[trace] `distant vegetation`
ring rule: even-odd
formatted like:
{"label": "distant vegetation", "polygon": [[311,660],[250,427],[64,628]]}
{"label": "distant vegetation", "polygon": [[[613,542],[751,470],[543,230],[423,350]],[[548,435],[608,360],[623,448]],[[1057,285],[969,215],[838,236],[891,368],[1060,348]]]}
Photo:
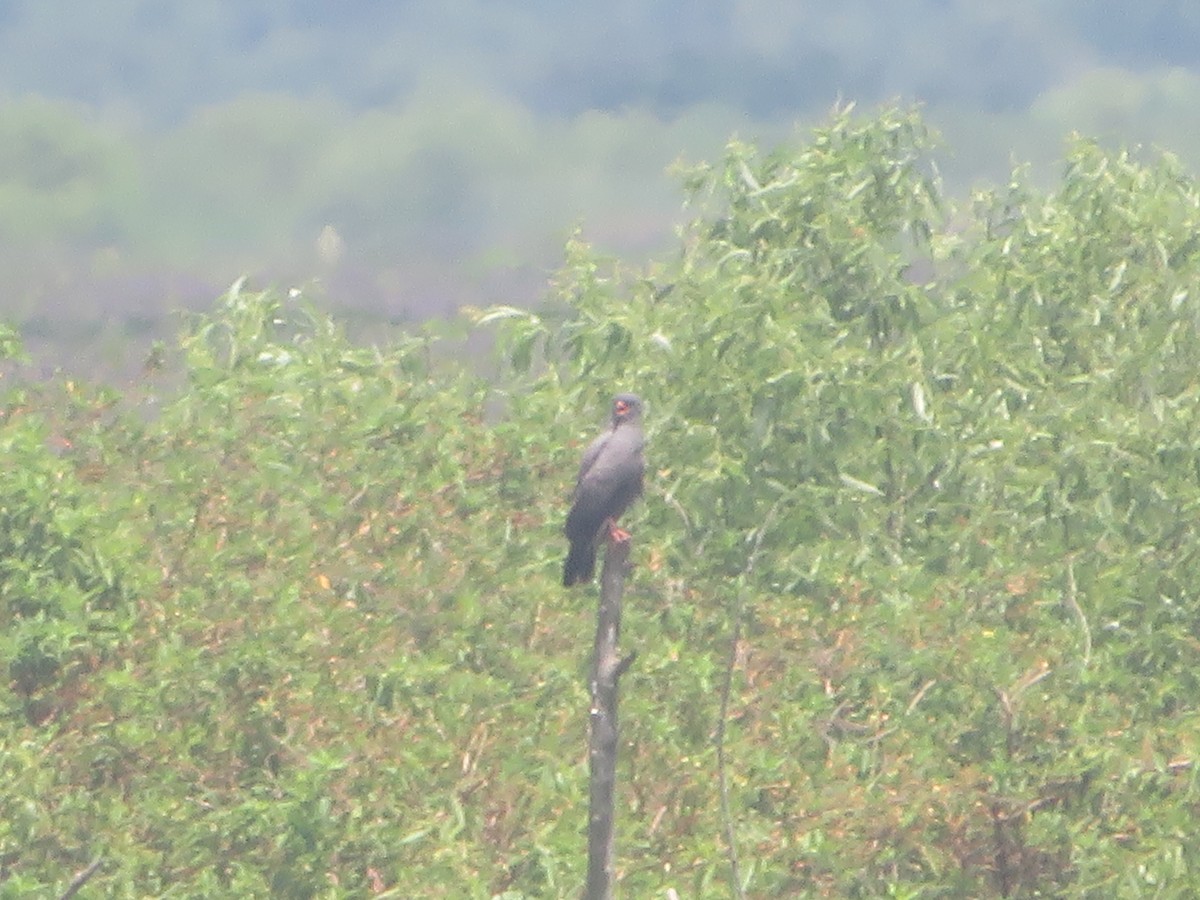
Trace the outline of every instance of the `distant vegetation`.
{"label": "distant vegetation", "polygon": [[498,338],[503,370],[488,382],[447,363],[434,336],[416,331],[389,350],[357,347],[328,317],[281,295],[236,285],[122,395],[70,381],[8,385],[0,407],[0,660],[0,894],[52,897],[97,856],[104,860],[89,886],[99,896],[576,897],[584,870],[586,684],[593,594],[560,588],[564,505],[578,452],[618,388],[636,388],[648,401],[648,495],[629,520],[635,543],[623,643],[640,655],[625,679],[617,863],[623,897],[730,896],[713,745],[731,631],[741,622],[727,730],[731,820],[748,896],[1194,896],[1200,886],[1196,810],[1200,470],[1196,468],[1200,306],[1200,186],[1170,158],[1140,160],[1080,139],[1059,182],[1045,191],[1020,174],[956,207],[941,193],[924,122],[894,109],[867,120],[838,116],[802,141],[767,153],[735,141],[718,163],[684,173],[690,220],[674,249],[646,267],[619,264],[574,239],[544,309],[491,308],[472,315]]}
{"label": "distant vegetation", "polygon": [[0,311],[20,322],[39,358],[78,366],[85,356],[130,372],[120,350],[122,334],[172,336],[167,312],[182,305],[198,308],[241,273],[286,286],[316,282],[333,303],[386,322],[448,314],[464,303],[534,302],[563,240],[579,222],[595,245],[640,260],[664,250],[679,216],[667,169],[676,159],[714,158],[730,134],[771,146],[787,138],[796,122],[814,124],[841,96],[869,104],[920,100],[954,152],[938,160],[952,195],[965,196],[973,183],[1003,183],[1013,160],[1034,162],[1034,180],[1049,185],[1073,127],[1109,142],[1168,146],[1197,171],[1200,147],[1189,125],[1200,100],[1200,18],[1180,4],[1121,2],[1098,15],[1091,3],[994,3],[921,1],[893,9],[860,0],[829,10],[777,3],[697,4],[689,12],[643,3],[587,7],[539,2],[347,2],[334,8],[307,0],[263,0],[195,9],[140,0],[105,0],[68,13],[52,3],[0,1],[0,261]]}

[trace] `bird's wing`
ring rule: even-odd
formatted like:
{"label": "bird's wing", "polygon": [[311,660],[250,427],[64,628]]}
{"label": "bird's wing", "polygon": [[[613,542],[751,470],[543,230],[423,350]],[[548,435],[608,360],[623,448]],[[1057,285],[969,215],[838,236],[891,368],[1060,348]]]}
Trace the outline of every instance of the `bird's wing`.
{"label": "bird's wing", "polygon": [[581,483],[597,461],[614,432],[610,429],[602,433],[591,443],[582,456],[577,479],[577,486]]}
{"label": "bird's wing", "polygon": [[593,444],[585,455],[577,487],[577,493],[585,491],[593,496],[606,499],[612,494],[625,490],[636,481],[640,483],[644,466],[642,455],[643,438],[639,430],[624,428],[604,434]]}
{"label": "bird's wing", "polygon": [[640,430],[623,427],[605,433],[590,446],[584,456],[570,511],[564,529],[571,540],[591,540],[605,518],[618,517],[635,497],[641,494],[644,465],[642,454],[643,439]]}

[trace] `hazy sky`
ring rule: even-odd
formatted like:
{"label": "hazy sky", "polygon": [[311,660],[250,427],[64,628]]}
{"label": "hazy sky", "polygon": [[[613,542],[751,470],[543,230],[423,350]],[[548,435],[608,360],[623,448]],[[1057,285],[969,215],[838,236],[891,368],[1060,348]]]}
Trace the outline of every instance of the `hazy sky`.
{"label": "hazy sky", "polygon": [[[62,284],[78,285],[68,306],[164,305],[205,295],[242,272],[323,277],[333,294],[405,315],[490,299],[532,300],[572,227],[618,252],[638,254],[669,243],[681,196],[666,168],[676,159],[714,158],[731,135],[770,143],[819,120],[836,103],[922,102],[928,119],[946,135],[948,183],[958,192],[979,179],[1004,178],[1012,161],[1032,160],[1050,178],[1067,133],[1075,129],[1109,140],[1170,148],[1195,167],[1200,161],[1195,119],[1200,103],[1200,3],[1061,0],[843,0],[837,3],[746,0],[579,5],[547,0],[250,0],[201,4],[150,0],[0,0],[0,242],[12,292],[0,312],[22,316],[64,303]],[[343,241],[336,272],[317,244],[329,228]],[[190,288],[163,290],[163,279],[181,274]]]}
{"label": "hazy sky", "polygon": [[918,0],[900,4],[875,0],[842,0],[838,3],[743,0],[650,4],[620,0],[594,6],[532,0],[413,0],[402,2],[299,0],[250,0],[202,4],[140,0],[103,0],[81,5],[42,0],[0,0],[0,88],[14,95],[32,91],[127,111],[156,123],[170,122],[200,105],[223,102],[245,91],[282,91],[303,96],[326,94],[357,109],[400,103],[423,77],[448,72],[517,98],[535,112],[575,115],[586,110],[646,106],[665,116],[696,103],[732,104],[759,118],[827,107],[837,95],[874,102],[895,97],[973,105],[990,112],[1025,109],[1037,96],[1097,67],[1119,67],[1138,72],[1195,66],[1200,59],[1200,15],[1189,2],[1090,2],[1062,0]]}

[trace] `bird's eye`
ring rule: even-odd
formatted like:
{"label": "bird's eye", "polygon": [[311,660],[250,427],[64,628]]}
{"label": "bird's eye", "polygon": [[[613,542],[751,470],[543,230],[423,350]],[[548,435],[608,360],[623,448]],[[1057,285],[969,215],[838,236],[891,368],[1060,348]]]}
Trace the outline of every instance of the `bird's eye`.
{"label": "bird's eye", "polygon": [[623,401],[618,401],[615,405],[615,411],[619,414],[623,414],[627,412],[629,407],[627,403]]}

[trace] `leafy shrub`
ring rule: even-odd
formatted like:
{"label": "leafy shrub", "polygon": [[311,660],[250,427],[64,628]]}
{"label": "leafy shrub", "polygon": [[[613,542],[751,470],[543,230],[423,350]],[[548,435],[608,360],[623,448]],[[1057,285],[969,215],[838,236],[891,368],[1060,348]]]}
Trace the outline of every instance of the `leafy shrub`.
{"label": "leafy shrub", "polygon": [[[1179,826],[1195,796],[1189,780],[1195,635],[1188,585],[1196,554],[1188,529],[1200,495],[1195,465],[1196,185],[1168,158],[1151,167],[1083,141],[1073,145],[1061,190],[1041,197],[1017,175],[1006,190],[976,195],[972,220],[944,218],[924,128],[906,112],[863,123],[840,118],[805,146],[764,156],[735,142],[723,164],[688,175],[692,204],[708,211],[689,227],[679,258],[648,273],[628,273],[576,246],[559,284],[564,316],[503,314],[504,340],[515,366],[575,405],[578,385],[637,388],[649,399],[655,479],[638,535],[649,535],[657,624],[632,628],[664,630],[680,666],[650,665],[651,696],[674,701],[638,703],[645,684],[630,688],[635,735],[645,729],[655,753],[706,758],[710,718],[688,722],[715,686],[711,668],[693,657],[719,658],[723,616],[745,616],[752,633],[737,650],[744,682],[734,699],[735,800],[754,890],[868,895],[932,885],[970,895],[1103,890],[1186,890],[1193,856]],[[710,794],[703,824],[686,833],[719,834]],[[697,871],[692,890],[711,891],[712,862]],[[694,850],[697,860],[720,857],[716,839]],[[1149,807],[1142,793],[1147,780],[1161,785]],[[669,885],[651,878],[635,890]]]}
{"label": "leafy shrub", "polygon": [[[52,449],[51,422],[30,407],[34,400],[24,390],[14,389],[5,396],[0,427],[0,451],[7,462],[0,474],[0,658],[7,660],[7,673],[12,686],[11,698],[31,721],[40,721],[55,715],[82,678],[94,671],[125,637],[131,620],[132,597],[120,560],[119,543],[113,540],[113,512],[76,475],[74,462],[63,455],[72,451],[60,437],[61,453]],[[75,415],[104,400],[80,395],[73,388],[62,398]],[[17,355],[20,349],[10,341],[7,353]]]}
{"label": "leafy shrub", "polygon": [[1041,194],[1021,176],[956,211],[939,195],[931,138],[915,114],[892,110],[868,121],[840,115],[805,143],[766,154],[735,142],[722,162],[684,173],[693,220],[675,257],[634,272],[572,240],[547,307],[535,313],[502,307],[475,314],[495,334],[508,366],[485,383],[430,332],[385,349],[363,349],[299,299],[237,285],[181,338],[182,383],[153,414],[75,388],[8,394],[1,434],[14,465],[3,475],[5,650],[12,661],[0,758],[0,872],[4,892],[51,893],[98,854],[107,860],[92,887],[112,894],[192,896],[570,896],[582,884],[589,593],[559,587],[562,511],[580,449],[615,389],[636,389],[649,401],[649,495],[630,515],[638,566],[627,597],[624,642],[641,653],[624,680],[619,875],[628,896],[727,894],[729,874],[713,743],[727,658],[736,664],[725,724],[726,790],[746,893],[757,896],[1188,896],[1195,888],[1195,544],[1188,526],[1200,499],[1195,420],[1198,187],[1168,157],[1148,164],[1082,141],[1072,146],[1060,188]]}

